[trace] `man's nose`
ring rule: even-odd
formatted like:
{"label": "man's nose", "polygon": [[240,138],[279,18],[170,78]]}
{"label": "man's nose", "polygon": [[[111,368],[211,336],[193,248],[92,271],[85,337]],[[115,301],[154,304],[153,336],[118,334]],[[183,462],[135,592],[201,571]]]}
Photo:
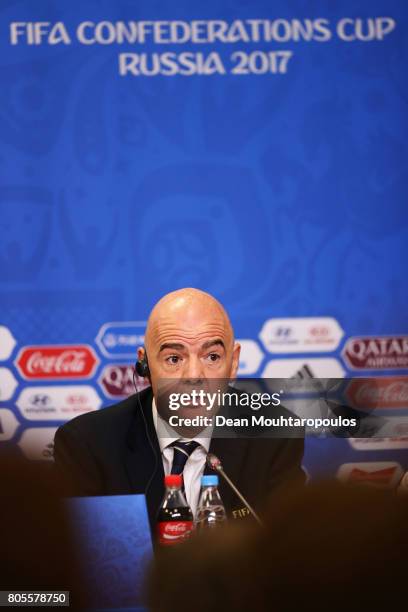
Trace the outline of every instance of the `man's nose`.
{"label": "man's nose", "polygon": [[204,377],[204,372],[203,365],[201,361],[198,357],[191,356],[187,361],[183,370],[183,378],[190,383],[196,384],[200,382]]}

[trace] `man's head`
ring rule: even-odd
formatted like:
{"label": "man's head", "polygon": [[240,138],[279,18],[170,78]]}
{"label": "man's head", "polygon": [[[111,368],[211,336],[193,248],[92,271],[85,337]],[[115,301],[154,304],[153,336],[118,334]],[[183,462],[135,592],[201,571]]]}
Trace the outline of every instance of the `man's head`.
{"label": "man's head", "polygon": [[[203,379],[223,379],[234,378],[238,369],[240,345],[234,341],[234,335],[229,318],[222,305],[212,296],[198,289],[187,288],[172,292],[164,296],[154,307],[148,320],[145,338],[145,345],[149,364],[150,378],[154,394],[157,395],[157,387],[159,379],[181,378],[196,381]],[[145,349],[141,348],[137,351],[139,359],[143,358]]]}

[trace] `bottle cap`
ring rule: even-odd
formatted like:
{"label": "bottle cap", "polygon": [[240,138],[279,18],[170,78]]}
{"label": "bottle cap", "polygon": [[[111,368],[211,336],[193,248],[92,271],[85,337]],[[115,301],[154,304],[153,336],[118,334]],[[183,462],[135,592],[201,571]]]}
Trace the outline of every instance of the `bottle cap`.
{"label": "bottle cap", "polygon": [[180,475],[166,475],[164,479],[164,483],[166,487],[170,487],[181,488],[182,486],[182,476]]}
{"label": "bottle cap", "polygon": [[218,476],[216,475],[203,475],[201,479],[201,485],[204,486],[218,486],[219,482]]}

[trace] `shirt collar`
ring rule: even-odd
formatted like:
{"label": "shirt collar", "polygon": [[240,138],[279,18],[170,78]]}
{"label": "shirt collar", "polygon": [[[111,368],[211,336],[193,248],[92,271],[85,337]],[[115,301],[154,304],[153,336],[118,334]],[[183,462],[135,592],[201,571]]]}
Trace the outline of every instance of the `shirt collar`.
{"label": "shirt collar", "polygon": [[[153,396],[152,405],[153,421],[161,452],[177,440],[186,441],[195,441],[203,447],[206,451],[208,453],[211,440],[212,428],[210,427],[205,428],[200,434],[192,438],[183,438],[163,419],[159,416],[156,406],[155,399]],[[158,427],[160,423],[160,432],[164,431],[169,434],[165,436],[158,436]]]}

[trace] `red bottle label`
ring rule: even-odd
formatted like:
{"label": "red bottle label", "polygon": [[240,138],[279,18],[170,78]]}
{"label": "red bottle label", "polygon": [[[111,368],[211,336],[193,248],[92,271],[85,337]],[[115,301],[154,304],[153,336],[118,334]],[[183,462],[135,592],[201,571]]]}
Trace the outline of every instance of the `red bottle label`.
{"label": "red bottle label", "polygon": [[193,521],[173,521],[171,522],[159,522],[157,526],[158,540],[160,545],[171,545],[179,543],[188,538],[193,530]]}

